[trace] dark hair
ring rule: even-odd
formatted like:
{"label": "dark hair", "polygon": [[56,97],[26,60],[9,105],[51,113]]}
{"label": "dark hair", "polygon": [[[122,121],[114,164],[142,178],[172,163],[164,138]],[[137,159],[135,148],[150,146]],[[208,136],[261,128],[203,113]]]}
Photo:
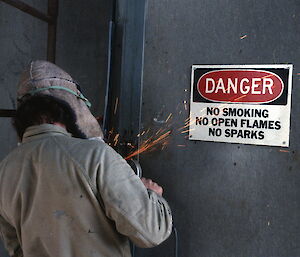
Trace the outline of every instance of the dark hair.
{"label": "dark hair", "polygon": [[23,101],[17,109],[16,114],[13,120],[13,124],[15,128],[20,139],[22,139],[24,133],[27,128],[31,126],[38,125],[46,123],[51,124],[58,122],[63,124],[66,126],[66,130],[70,133],[75,137],[80,138],[86,138],[86,136],[79,128],[76,123],[76,116],[74,112],[68,103],[60,99],[47,95],[35,95],[27,98]]}

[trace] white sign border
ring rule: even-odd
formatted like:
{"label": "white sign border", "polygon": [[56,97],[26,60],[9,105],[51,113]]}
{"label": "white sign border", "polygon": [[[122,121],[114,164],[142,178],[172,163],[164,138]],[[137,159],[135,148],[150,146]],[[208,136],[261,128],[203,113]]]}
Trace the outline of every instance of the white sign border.
{"label": "white sign border", "polygon": [[[225,64],[219,65],[216,64],[212,65],[192,65],[191,74],[191,88],[190,107],[193,102],[193,96],[194,92],[193,88],[194,84],[194,71],[200,68],[219,69],[217,68],[224,69],[267,69],[287,69],[289,70],[288,79],[288,89],[287,102],[287,106],[289,109],[289,125],[288,123],[289,130],[289,134],[290,132],[291,120],[290,118],[291,114],[292,87],[293,73],[293,64],[235,64],[229,64],[223,65]],[[201,141],[210,142],[223,143],[238,144],[251,145],[255,145],[257,146],[258,144],[245,143],[233,142],[229,142],[221,141],[196,139],[192,137],[191,136],[191,131],[189,131],[189,140],[192,141]],[[260,144],[258,145],[281,147],[289,147],[290,142],[287,142],[287,145],[283,146],[284,145],[274,145]],[[191,107],[190,110],[189,118],[191,118]],[[290,133],[289,135],[288,138],[290,139]],[[240,104],[243,105],[243,103]]]}

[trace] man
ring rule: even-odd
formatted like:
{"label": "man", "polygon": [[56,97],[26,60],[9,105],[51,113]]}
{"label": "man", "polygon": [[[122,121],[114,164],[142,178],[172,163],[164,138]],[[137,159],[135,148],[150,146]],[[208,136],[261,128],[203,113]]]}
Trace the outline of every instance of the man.
{"label": "man", "polygon": [[98,140],[88,140],[84,138],[101,137],[101,130],[84,104],[88,103],[70,76],[56,66],[46,62],[38,61],[32,63],[23,75],[18,91],[19,104],[14,124],[22,143],[0,163],[0,227],[1,237],[10,255],[14,257],[113,257],[130,257],[128,238],[139,247],[152,247],[161,243],[170,235],[172,227],[172,218],[168,204],[162,197],[162,188],[150,180],[138,178],[123,158],[105,143]]}

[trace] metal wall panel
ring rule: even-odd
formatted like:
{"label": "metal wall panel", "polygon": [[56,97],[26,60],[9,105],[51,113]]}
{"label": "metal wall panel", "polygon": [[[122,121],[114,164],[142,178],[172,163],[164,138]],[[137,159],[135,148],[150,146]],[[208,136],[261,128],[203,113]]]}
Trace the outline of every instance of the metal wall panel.
{"label": "metal wall panel", "polygon": [[[149,0],[146,31],[144,81],[142,122],[144,129],[158,130],[164,124],[157,122],[167,118],[171,112],[173,117],[169,124],[172,132],[169,144],[165,149],[145,153],[140,156],[144,175],[157,181],[164,186],[165,194],[172,208],[175,222],[179,235],[179,254],[184,257],[293,257],[300,256],[300,141],[299,137],[300,95],[300,47],[300,2],[295,0],[172,0]],[[272,64],[274,63],[294,63],[290,145],[287,150],[276,147],[189,141],[178,131],[190,113],[184,102],[189,102],[191,64]],[[174,256],[174,234],[168,241],[156,248],[144,250],[138,248],[136,256],[153,257]]]}
{"label": "metal wall panel", "polygon": [[[68,72],[80,83],[85,95],[93,103],[92,110],[95,115],[102,114],[104,105],[104,87],[106,76],[106,69],[109,5],[109,1],[101,1],[90,0],[86,1],[60,1],[57,34],[57,47],[56,56],[57,64]],[[1,99],[0,104],[0,108],[5,109],[11,109],[15,108],[16,87],[19,79],[20,74],[25,67],[31,60],[42,59],[46,59],[47,33],[47,24],[0,1],[0,84],[0,93]],[[10,118],[0,118],[0,161],[17,145],[17,139],[16,134],[12,128]],[[24,2],[32,6],[45,13],[47,12],[47,0],[29,0]],[[0,242],[0,257],[6,257],[5,251]]]}

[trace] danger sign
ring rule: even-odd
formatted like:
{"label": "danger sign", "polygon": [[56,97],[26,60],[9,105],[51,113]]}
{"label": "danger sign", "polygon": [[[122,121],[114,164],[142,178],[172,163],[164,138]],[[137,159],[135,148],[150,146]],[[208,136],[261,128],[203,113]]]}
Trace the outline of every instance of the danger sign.
{"label": "danger sign", "polygon": [[198,140],[263,145],[280,146],[289,147],[290,117],[291,98],[292,80],[292,65],[192,65],[191,93],[190,116],[190,132],[189,136],[190,140]]}

